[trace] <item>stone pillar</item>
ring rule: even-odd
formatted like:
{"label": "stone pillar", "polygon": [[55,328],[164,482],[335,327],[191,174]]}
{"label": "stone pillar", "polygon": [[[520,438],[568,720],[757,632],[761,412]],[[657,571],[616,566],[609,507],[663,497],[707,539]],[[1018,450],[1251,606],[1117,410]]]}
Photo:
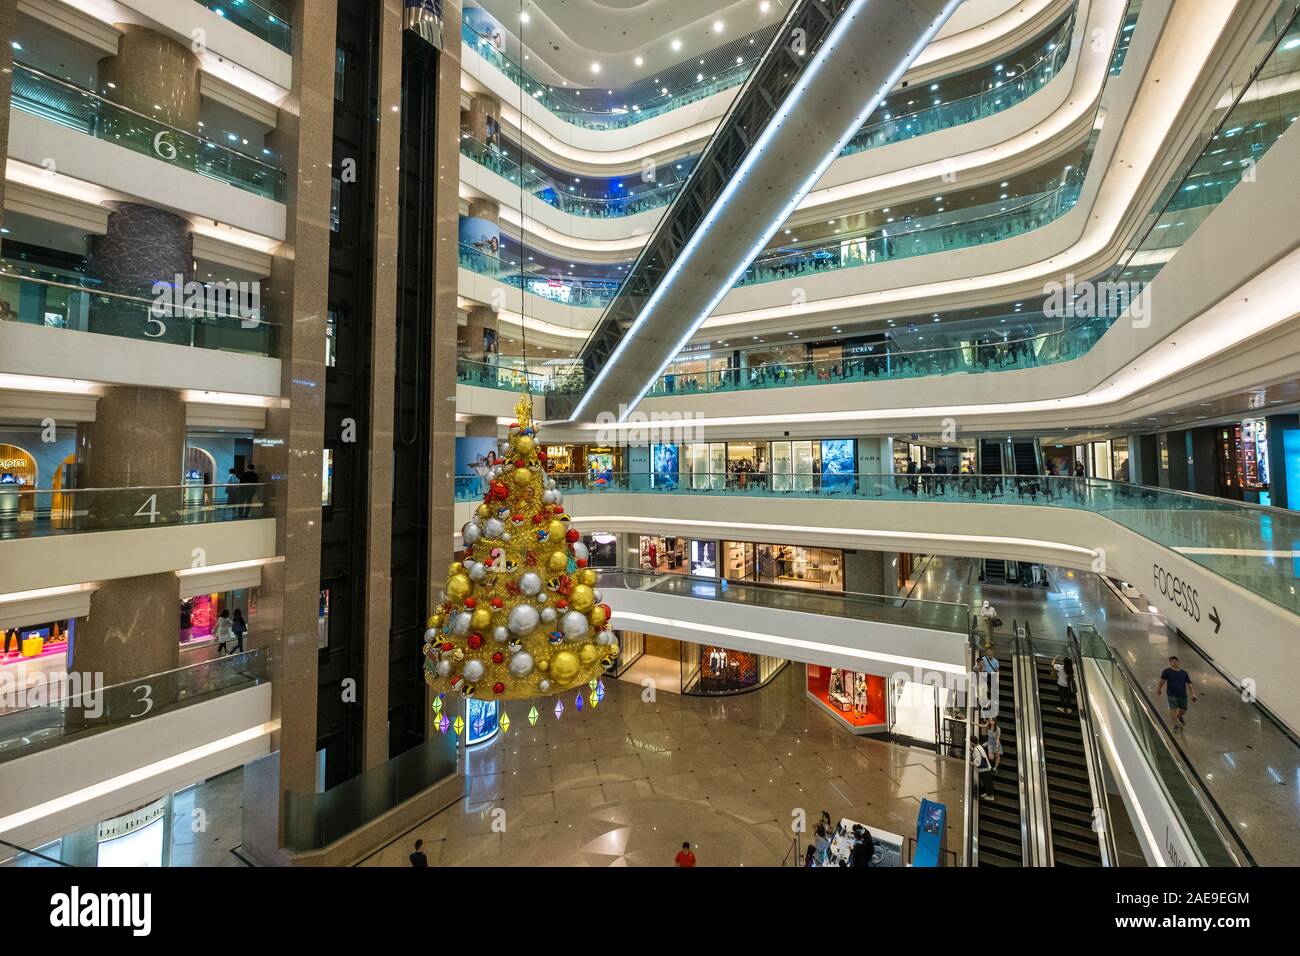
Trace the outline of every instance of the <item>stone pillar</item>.
{"label": "stone pillar", "polygon": [[[164,512],[180,506],[179,486],[185,443],[185,406],[178,391],[121,386],[108,388],[97,404],[95,421],[81,427],[78,444],[78,485],[87,489],[139,488],[140,505],[145,505],[151,487],[170,486],[157,492],[157,507]],[[100,673],[108,685],[179,667],[179,584],[174,573],[163,573],[103,582],[91,599],[89,615],[78,625],[73,646],[73,670]],[[122,491],[97,504],[95,496],[87,496],[92,513],[97,506],[125,514],[136,510],[134,501],[122,499]],[[159,684],[150,694],[155,703],[163,703],[175,688]]]}
{"label": "stone pillar", "polygon": [[[93,274],[99,277],[107,290],[153,300],[154,283],[162,281],[177,287],[183,302],[184,284],[194,278],[193,241],[190,222],[166,210],[136,203],[109,201],[104,204],[110,211],[105,235],[92,237],[90,245],[90,263]],[[92,302],[88,322],[89,331],[129,337],[144,337],[175,344],[191,345],[193,321],[181,315],[164,315],[153,317],[146,306],[135,307],[120,300],[106,299]]]}
{"label": "stone pillar", "polygon": [[95,421],[81,426],[77,450],[78,485],[83,488],[109,488],[175,486],[180,485],[186,439],[185,434],[186,410],[180,393],[173,390],[123,386],[108,387],[97,403]]}
{"label": "stone pillar", "polygon": [[465,438],[491,438],[495,439],[499,437],[499,428],[496,418],[491,416],[470,416],[465,425]]}
{"label": "stone pillar", "polygon": [[857,593],[893,595],[897,593],[897,572],[895,564],[896,554],[874,551],[850,550],[844,552],[844,584],[846,592]]}
{"label": "stone pillar", "polygon": [[106,98],[136,112],[187,132],[197,133],[200,114],[199,58],[188,46],[143,26],[133,24],[114,24],[121,34],[116,55],[104,58],[98,64],[99,92]]}
{"label": "stone pillar", "polygon": [[[17,0],[0,0],[0,156],[8,156],[8,142],[13,60],[12,43],[15,39],[17,10]],[[5,184],[4,178],[0,176],[0,224],[3,224]]]}
{"label": "stone pillar", "polygon": [[491,144],[494,139],[499,143],[500,121],[500,103],[496,98],[488,94],[472,94],[470,100],[470,104],[466,114],[466,129],[472,138],[482,144]]}
{"label": "stone pillar", "polygon": [[485,220],[499,226],[500,207],[498,203],[489,199],[477,198],[469,201],[467,213],[467,217]]}
{"label": "stone pillar", "polygon": [[477,305],[470,308],[467,314],[466,330],[466,352],[464,357],[471,361],[490,364],[499,353],[498,313],[489,306]]}

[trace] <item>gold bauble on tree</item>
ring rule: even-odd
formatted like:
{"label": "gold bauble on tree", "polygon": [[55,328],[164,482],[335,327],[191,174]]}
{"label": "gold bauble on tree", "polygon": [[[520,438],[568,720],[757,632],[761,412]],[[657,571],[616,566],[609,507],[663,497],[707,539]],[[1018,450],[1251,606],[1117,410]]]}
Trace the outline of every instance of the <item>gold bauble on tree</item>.
{"label": "gold bauble on tree", "polygon": [[572,552],[579,537],[564,509],[562,495],[546,472],[532,419],[531,397],[524,394],[516,407],[517,419],[500,454],[489,457],[484,498],[460,533],[465,546],[462,559],[449,565],[443,602],[430,613],[425,639],[424,677],[433,690],[492,699],[516,699],[558,693],[589,682],[613,664],[619,650],[610,630],[608,606],[598,605],[597,574]]}

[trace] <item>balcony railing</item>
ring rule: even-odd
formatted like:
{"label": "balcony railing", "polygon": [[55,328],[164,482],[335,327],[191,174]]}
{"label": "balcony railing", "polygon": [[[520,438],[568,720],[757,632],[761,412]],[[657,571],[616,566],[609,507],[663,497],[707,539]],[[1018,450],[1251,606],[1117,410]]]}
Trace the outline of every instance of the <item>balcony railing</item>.
{"label": "balcony railing", "polygon": [[[682,473],[671,475],[645,473],[553,474],[561,490],[569,494],[611,494],[624,493],[738,497],[996,504],[1090,511],[1105,517],[1292,612],[1300,613],[1298,570],[1293,556],[1300,541],[1300,513],[1206,496],[1101,479],[1048,476],[978,475],[754,473]],[[463,501],[482,497],[481,487],[472,494],[469,484],[457,490]]]}
{"label": "balcony railing", "polygon": [[20,757],[67,741],[113,729],[271,680],[271,648],[262,648],[200,662],[106,686],[87,686],[85,675],[56,675],[68,690],[28,707],[19,699],[0,714],[0,762]]}
{"label": "balcony railing", "polygon": [[125,530],[162,526],[202,524],[275,517],[273,484],[204,485],[197,482],[183,485],[112,488],[25,489],[15,484],[0,484],[0,539]]}
{"label": "balcony railing", "polygon": [[28,66],[15,64],[12,79],[12,104],[14,108],[107,142],[208,177],[260,196],[282,202],[284,197],[284,171],[232,149],[139,113]]}
{"label": "balcony railing", "polygon": [[257,3],[252,0],[197,0],[205,7],[284,52],[292,52],[292,28],[289,24],[287,14],[268,2]]}
{"label": "balcony railing", "polygon": [[166,302],[113,292],[73,282],[39,277],[21,262],[0,262],[0,321],[14,321],[23,324],[203,348],[267,356],[277,355],[279,328],[267,321],[259,308],[244,314],[177,308],[169,298]]}

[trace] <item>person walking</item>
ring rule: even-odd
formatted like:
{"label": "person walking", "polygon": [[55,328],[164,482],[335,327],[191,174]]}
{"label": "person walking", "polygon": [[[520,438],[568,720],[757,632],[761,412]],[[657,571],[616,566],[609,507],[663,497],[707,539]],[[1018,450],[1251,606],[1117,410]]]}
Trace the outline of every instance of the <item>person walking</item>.
{"label": "person walking", "polygon": [[216,623],[214,634],[217,641],[217,650],[219,654],[227,654],[227,645],[234,639],[234,635],[229,610],[224,608],[220,613]]}
{"label": "person walking", "polygon": [[242,501],[241,517],[248,518],[251,514],[252,506],[256,498],[260,479],[254,465],[250,462],[240,477],[241,483],[248,486],[242,490],[241,503]]}
{"label": "person walking", "polygon": [[984,747],[976,734],[970,738],[971,764],[977,775],[979,799],[994,802],[995,796],[992,775],[993,766]]}
{"label": "person walking", "polygon": [[244,649],[244,637],[248,630],[248,625],[243,616],[242,610],[237,608],[233,611],[233,616],[231,620],[231,628],[236,642],[233,653],[242,653]]}
{"label": "person walking", "polygon": [[418,839],[415,842],[413,851],[408,857],[410,864],[413,868],[428,868],[428,863],[427,857],[422,849],[424,840]]}
{"label": "person walking", "polygon": [[1068,657],[1059,662],[1055,656],[1051,665],[1057,674],[1058,697],[1058,711],[1066,713],[1072,713],[1075,707],[1076,695],[1074,683],[1074,669],[1073,660]]}
{"label": "person walking", "polygon": [[232,467],[229,471],[229,476],[225,486],[228,517],[233,518],[239,518],[243,492],[241,477],[237,469]]}
{"label": "person walking", "polygon": [[985,726],[986,734],[985,749],[992,763],[992,773],[997,774],[1000,769],[1000,765],[1003,754],[1003,749],[1000,726],[995,718],[991,717],[987,721]]}
{"label": "person walking", "polygon": [[989,600],[984,600],[981,605],[980,614],[981,621],[984,626],[985,632],[985,647],[991,647],[993,639],[994,631],[999,623],[999,619],[996,609]]}
{"label": "person walking", "polygon": [[683,842],[681,850],[677,853],[674,860],[675,866],[682,868],[692,868],[696,866],[696,858],[691,849],[691,845],[689,841]]}
{"label": "person walking", "polygon": [[1169,665],[1160,676],[1156,695],[1165,694],[1172,717],[1171,721],[1173,734],[1179,734],[1186,728],[1185,715],[1188,709],[1188,696],[1193,701],[1197,700],[1190,674],[1183,670],[1178,657],[1173,656],[1169,658]]}

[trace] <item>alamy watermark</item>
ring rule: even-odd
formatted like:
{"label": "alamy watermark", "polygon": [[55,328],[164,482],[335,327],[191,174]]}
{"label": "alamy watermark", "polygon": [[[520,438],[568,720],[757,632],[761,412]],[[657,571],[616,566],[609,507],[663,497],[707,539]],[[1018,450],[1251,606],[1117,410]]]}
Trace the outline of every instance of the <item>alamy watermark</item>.
{"label": "alamy watermark", "polygon": [[0,704],[6,711],[40,707],[79,708],[87,717],[96,718],[104,713],[104,675],[99,672],[78,672],[52,671],[32,673],[23,677],[8,673],[0,673]]}
{"label": "alamy watermark", "polygon": [[685,443],[704,440],[703,412],[667,412],[655,411],[647,413],[638,410],[630,412],[626,403],[620,405],[618,413],[603,411],[596,416],[596,443],[604,445],[624,442],[629,444],[670,443]]}
{"label": "alamy watermark", "polygon": [[1096,318],[1117,319],[1126,314],[1133,319],[1135,327],[1149,326],[1149,295],[1143,282],[1076,281],[1074,274],[1066,273],[1065,282],[1047,282],[1043,288],[1044,297],[1043,315],[1053,318]]}
{"label": "alamy watermark", "polygon": [[193,280],[186,281],[182,274],[176,274],[171,281],[161,280],[154,282],[152,288],[154,302],[150,310],[151,322],[157,322],[164,330],[153,334],[161,335],[166,328],[160,319],[174,317],[196,318],[206,315],[238,317],[242,328],[254,328],[261,323],[260,292],[260,281],[222,281],[203,283]]}

